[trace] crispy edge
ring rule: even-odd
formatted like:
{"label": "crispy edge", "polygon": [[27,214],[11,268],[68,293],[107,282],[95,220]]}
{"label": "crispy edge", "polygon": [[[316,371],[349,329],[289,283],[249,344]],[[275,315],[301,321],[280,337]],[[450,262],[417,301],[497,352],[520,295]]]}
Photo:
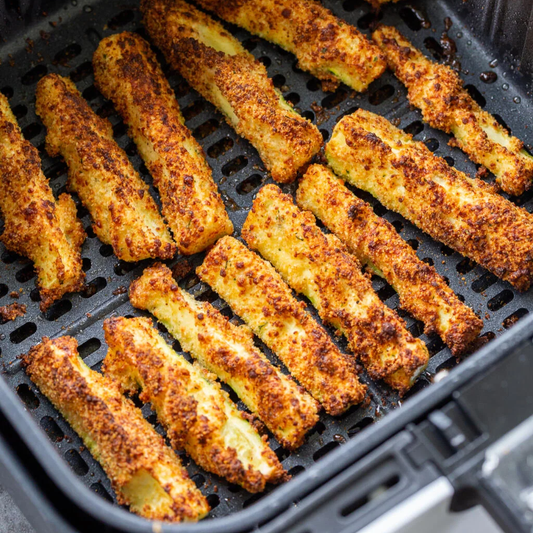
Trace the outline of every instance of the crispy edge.
{"label": "crispy edge", "polygon": [[180,0],[155,0],[149,2],[145,0],[141,5],[145,24],[151,37],[164,54],[168,62],[181,73],[196,90],[221,110],[228,122],[238,134],[248,139],[257,150],[274,180],[284,183],[292,182],[299,172],[319,151],[323,142],[320,132],[311,122],[297,114],[276,90],[263,65],[246,53],[229,54],[215,49],[201,41],[201,36],[195,31],[194,24],[208,25],[209,32],[219,32],[219,25],[200,11]]}
{"label": "crispy edge", "polygon": [[329,414],[340,415],[352,405],[359,403],[365,398],[366,387],[359,382],[353,362],[338,349],[321,326],[305,311],[305,303],[296,301],[288,287],[272,266],[232,237],[223,237],[209,253],[210,264],[224,265],[225,276],[218,275],[219,268],[202,269],[202,277],[231,307],[251,328],[254,332],[283,362],[292,374],[324,407]]}
{"label": "crispy edge", "polygon": [[519,290],[527,290],[533,278],[533,220],[530,214],[502,197],[481,180],[471,178],[451,167],[442,159],[436,156],[421,142],[416,141],[382,117],[359,109],[354,114],[344,117],[335,127],[330,141],[326,147],[326,157],[333,170],[345,180],[370,193],[389,209],[401,214],[435,239],[475,261]]}
{"label": "crispy edge", "polygon": [[82,269],[81,246],[86,236],[82,224],[78,219],[75,205],[70,195],[62,194],[57,201],[41,168],[41,162],[37,150],[23,136],[5,96],[0,93],[0,173],[3,177],[0,181],[0,207],[5,223],[4,232],[0,238],[7,248],[31,259],[34,263],[37,274],[37,283],[41,297],[40,307],[43,312],[55,301],[62,297],[65,293],[79,291],[84,287],[85,274]]}
{"label": "crispy edge", "polygon": [[173,92],[147,42],[136,34],[125,32],[107,37],[101,41],[93,57],[96,85],[106,98],[111,99],[129,127],[129,131],[154,179],[161,196],[163,213],[172,231],[180,252],[189,255],[202,251],[222,236],[233,232],[233,227],[212,177],[211,170],[206,161],[202,149],[186,126]]}
{"label": "crispy edge", "polygon": [[522,194],[533,185],[533,157],[525,152],[523,142],[510,134],[496,119],[477,104],[463,87],[463,82],[457,73],[448,66],[436,63],[427,58],[417,49],[396,29],[388,26],[380,26],[373,34],[373,38],[387,56],[389,66],[408,89],[408,97],[411,103],[421,109],[424,118],[431,126],[452,134],[456,137],[450,141],[450,145],[459,147],[476,163],[483,165],[495,174],[498,183],[504,191],[514,195]]}
{"label": "crispy edge", "polygon": [[[262,492],[268,482],[276,483],[285,478],[286,474],[275,453],[269,448],[266,435],[260,437],[255,429],[237,409],[216,381],[216,377],[198,366],[196,370],[184,358],[181,366],[171,360],[161,347],[161,343],[165,343],[148,318],[135,318],[115,317],[104,320],[104,331],[109,350],[103,365],[103,373],[121,384],[124,390],[133,393],[142,388],[141,401],[152,404],[162,424],[166,427],[171,445],[176,450],[185,449],[198,465],[253,493]],[[238,450],[226,444],[224,436],[231,418],[236,418],[248,427],[262,448],[259,455],[269,473],[263,472],[250,463],[247,468],[241,460]]]}
{"label": "crispy edge", "polygon": [[[361,272],[358,260],[349,254],[339,239],[333,235],[325,235],[316,225],[314,216],[308,211],[302,211],[295,205],[291,196],[283,193],[276,185],[267,185],[258,192],[242,230],[242,236],[251,248],[258,251],[273,264],[292,288],[308,297],[317,309],[322,320],[340,330],[347,338],[352,352],[361,359],[373,379],[383,379],[403,393],[413,384],[416,378],[427,365],[429,355],[423,342],[414,338],[406,328],[403,320],[382,302],[372,288],[370,280]],[[405,381],[397,379],[400,374],[405,377]]]}
{"label": "crispy edge", "polygon": [[[198,353],[182,338],[178,338],[184,348],[224,381],[230,384],[238,382],[254,396],[253,403],[242,397],[251,411],[255,412],[283,446],[289,449],[295,449],[303,443],[306,434],[318,421],[318,407],[315,401],[296,385],[290,378],[283,376],[254,345],[251,333],[248,328],[238,327],[233,324],[208,302],[194,302],[200,313],[195,308],[190,311],[195,313],[195,325],[199,331],[197,337],[203,353]],[[164,265],[156,264],[144,270],[143,275],[130,285],[130,300],[135,307],[151,311],[161,320],[154,308],[154,301],[171,302],[190,308],[190,303],[186,301],[181,290],[173,278],[170,269]],[[246,358],[239,354],[240,347],[247,353]],[[176,334],[175,328],[167,324],[172,334]],[[220,342],[221,337],[225,339],[224,343]]]}
{"label": "crispy edge", "polygon": [[49,74],[38,82],[36,93],[36,111],[47,127],[46,148],[51,157],[62,154],[69,168],[68,186],[77,193],[91,215],[95,232],[102,242],[113,245],[115,256],[126,261],[135,261],[148,258],[170,259],[175,255],[176,248],[146,184],[137,173],[124,152],[114,141],[110,123],[96,115],[80,94],[73,82],[56,74]]}
{"label": "crispy edge", "polygon": [[123,397],[115,384],[100,374],[89,369],[78,356],[76,339],[69,337],[61,337],[54,339],[43,337],[42,342],[31,349],[22,359],[26,372],[32,380],[69,422],[101,464],[109,477],[116,493],[118,502],[122,504],[132,503],[125,493],[138,475],[146,472],[158,483],[160,492],[171,499],[168,509],[132,508],[138,514],[151,519],[171,521],[193,521],[206,515],[209,510],[209,505],[181,465],[178,458],[165,444],[162,438],[143,417],[139,409],[135,408],[132,402]]}
{"label": "crispy edge", "polygon": [[309,72],[323,81],[322,85],[324,90],[333,91],[343,82],[358,92],[366,90],[369,84],[382,75],[386,68],[385,57],[378,48],[354,27],[335,16],[318,2],[311,0],[250,0],[238,2],[221,2],[217,0],[200,0],[198,4],[229,22],[235,24],[280,46],[296,55],[299,67]]}
{"label": "crispy edge", "polygon": [[311,165],[300,182],[296,197],[298,205],[303,209],[309,210],[346,244],[350,252],[373,272],[385,278],[398,292],[401,306],[424,324],[426,335],[439,334],[456,357],[464,353],[478,336],[484,324],[471,309],[461,302],[433,267],[420,260],[410,245],[403,240],[389,222],[375,214],[371,206],[351,193],[327,167],[320,165]]}

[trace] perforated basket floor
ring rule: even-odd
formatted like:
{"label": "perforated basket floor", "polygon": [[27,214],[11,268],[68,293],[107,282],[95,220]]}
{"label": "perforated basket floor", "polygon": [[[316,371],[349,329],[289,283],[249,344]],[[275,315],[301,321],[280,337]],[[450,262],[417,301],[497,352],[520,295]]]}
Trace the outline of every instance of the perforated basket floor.
{"label": "perforated basket floor", "polygon": [[[25,317],[0,325],[0,346],[3,375],[74,471],[88,486],[104,498],[115,501],[106,476],[72,430],[27,378],[17,358],[44,336],[73,335],[78,339],[82,358],[97,371],[106,352],[102,329],[103,318],[113,315],[138,315],[128,302],[126,288],[148,263],[128,264],[116,260],[110,247],[99,242],[91,228],[87,210],[78,205],[78,213],[89,234],[82,251],[89,289],[84,293],[70,295],[55,304],[44,316],[39,311],[34,271],[29,261],[0,248],[0,306],[16,301],[28,305]],[[123,30],[137,31],[145,36],[136,4],[124,5],[114,2],[81,2],[73,0],[51,15],[32,16],[21,12],[17,2],[7,3],[7,16],[0,26],[9,33],[20,32],[0,47],[0,90],[7,95],[27,139],[39,147],[43,168],[56,195],[65,190],[66,166],[61,160],[48,158],[44,150],[44,128],[34,112],[35,83],[49,71],[71,76],[94,110],[112,121],[116,139],[148,183],[152,181],[119,117],[94,87],[90,59],[101,37]],[[317,80],[296,68],[293,55],[233,27],[229,28],[266,67],[275,84],[302,114],[316,123],[326,140],[340,117],[361,107],[381,114],[422,140],[436,153],[460,169],[474,174],[477,168],[458,150],[447,147],[448,136],[423,124],[419,113],[408,106],[405,90],[389,71],[372,85],[368,93],[359,96],[344,86],[331,94],[323,93]],[[445,16],[452,16],[453,25],[447,35],[455,40],[466,83],[479,103],[506,123],[518,137],[533,143],[533,134],[526,128],[533,118],[526,87],[511,63],[495,59],[450,12],[450,3],[459,14],[461,2],[412,2],[413,9],[404,3],[387,6],[381,21],[398,26],[415,44],[443,60],[444,51],[439,41],[446,26]],[[238,137],[217,112],[186,84],[178,74],[166,70],[188,126],[202,145],[238,234],[257,189],[270,181],[254,148]],[[388,211],[365,194],[360,195],[371,202],[376,212],[390,221],[424,261],[434,265],[454,290],[486,321],[482,336],[489,341],[527,314],[533,303],[533,295],[516,293],[510,286],[448,248],[435,242],[397,215]],[[386,387],[361,376],[370,388],[370,404],[353,408],[339,419],[323,416],[298,453],[289,454],[272,439],[271,444],[289,473],[297,475],[411,397],[457,363],[438,337],[424,337],[421,325],[399,309],[412,333],[426,341],[432,356],[428,369],[402,401]],[[200,470],[183,456],[192,477],[213,506],[211,517],[222,516],[246,507],[261,499]],[[363,0],[328,1],[324,2],[337,14],[366,32],[375,18]],[[215,294],[195,277],[193,271],[179,283],[200,299],[209,301],[230,317],[232,312]],[[380,297],[392,308],[398,307],[398,299],[391,287],[377,278],[373,283]],[[533,209],[533,192],[512,201]],[[155,416],[146,405],[142,411],[156,425]],[[188,260],[193,267],[201,262],[202,255]],[[480,72],[494,73],[482,76],[493,84],[482,83]],[[24,22],[32,24],[22,34]],[[295,184],[283,188],[293,193]]]}

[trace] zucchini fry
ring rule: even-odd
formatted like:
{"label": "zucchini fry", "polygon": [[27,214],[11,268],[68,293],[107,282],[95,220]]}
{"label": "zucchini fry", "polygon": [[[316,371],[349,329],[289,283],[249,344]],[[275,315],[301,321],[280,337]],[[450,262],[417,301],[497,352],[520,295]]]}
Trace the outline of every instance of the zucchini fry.
{"label": "zucchini fry", "polygon": [[272,266],[232,237],[224,237],[211,249],[197,272],[201,279],[211,286],[251,328],[254,332],[283,362],[291,373],[325,409],[328,414],[339,415],[364,399],[366,387],[359,382],[353,362],[340,351],[324,330],[305,310],[305,305],[294,298],[289,288]]}
{"label": "zucchini fry", "polygon": [[354,354],[360,358],[372,378],[383,379],[392,387],[403,393],[412,385],[429,360],[429,355],[423,342],[414,338],[394,311],[387,307],[373,290],[370,280],[361,271],[359,262],[348,253],[338,238],[331,234],[326,235],[316,226],[314,217],[311,213],[302,211],[294,204],[291,196],[284,194],[274,185],[268,185],[260,189],[242,229],[242,236],[252,249],[256,250],[276,268],[287,283],[296,291],[306,296],[317,309],[323,321],[332,325],[345,335]]}
{"label": "zucchini fry", "polygon": [[170,258],[175,254],[176,248],[148,188],[134,169],[123,150],[114,141],[111,125],[108,121],[97,116],[82,97],[71,80],[54,74],[49,74],[38,81],[36,97],[36,111],[43,121],[47,129],[46,146],[48,153],[52,156],[62,155],[69,168],[68,186],[73,192],[77,193],[85,207],[90,211],[94,231],[103,243],[112,245],[115,255],[125,261],[136,261],[148,258]]}
{"label": "zucchini fry", "polygon": [[91,453],[101,465],[110,479],[119,503],[129,505],[132,511],[146,518],[167,521],[195,521],[205,516],[209,511],[209,505],[188,475],[173,451],[165,445],[164,440],[143,417],[141,411],[120,393],[118,386],[112,380],[88,368],[78,355],[76,339],[69,337],[62,337],[51,340],[44,337],[41,343],[30,350],[23,358],[23,363],[30,378],[49,399],[81,438]]}
{"label": "zucchini fry", "polygon": [[241,26],[250,32],[276,44],[297,56],[299,67],[321,79],[324,90],[335,90],[342,81],[358,92],[364,91],[370,83],[382,75],[386,68],[386,61],[379,49],[354,27],[335,16],[316,0],[247,0],[236,2],[222,2],[218,0],[198,0],[200,5],[228,22]]}
{"label": "zucchini fry", "polygon": [[298,205],[303,209],[310,211],[325,224],[328,229],[337,235],[355,257],[373,272],[386,279],[399,294],[401,307],[425,324],[425,331],[428,335],[436,333],[445,341],[454,355],[461,355],[480,333],[483,323],[472,310],[460,301],[433,267],[420,260],[410,245],[403,240],[389,222],[375,214],[371,206],[350,192],[326,166],[312,165],[301,180],[296,196]]}
{"label": "zucchini fry", "polygon": [[142,0],[141,5],[145,24],[152,39],[163,52],[168,62],[184,76],[189,84],[220,110],[230,125],[257,149],[261,158],[275,180],[283,183],[293,181],[299,171],[319,150],[322,144],[322,136],[313,124],[299,115],[283,98],[267,75],[265,67],[243,48],[240,42],[232,36],[218,23],[202,12],[182,0]]}
{"label": "zucchini fry", "polygon": [[274,367],[254,345],[251,332],[246,326],[238,327],[233,324],[209,303],[196,301],[191,295],[179,288],[168,268],[163,265],[156,265],[146,269],[141,277],[130,285],[130,299],[133,306],[150,311],[169,331],[191,355],[233,389],[252,412],[256,414],[271,431],[282,445],[293,450],[302,444],[306,433],[316,424],[318,407],[315,401],[291,380]]}
{"label": "zucchini fry", "polygon": [[448,66],[436,63],[428,59],[394,28],[386,26],[382,26],[374,32],[373,37],[386,55],[389,66],[406,86],[410,103],[421,110],[425,121],[433,127],[455,135],[449,145],[460,147],[475,163],[482,165],[496,175],[496,181],[505,192],[518,196],[531,187],[533,180],[533,158],[524,148],[523,142],[510,134],[496,119],[477,104],[463,87],[463,83],[457,73]]}
{"label": "zucchini fry", "polygon": [[366,111],[358,110],[354,114],[344,117],[334,128],[330,142],[326,145],[326,157],[333,170],[346,181],[370,193],[389,209],[398,212],[432,237],[478,263],[519,290],[527,290],[533,278],[533,219],[531,215],[494,192],[493,188],[480,180],[471,178],[451,167],[442,159],[436,156],[421,142],[414,141],[411,136],[398,129],[384,118]]}
{"label": "zucchini fry", "polygon": [[125,32],[102,39],[93,57],[95,80],[100,91],[113,102],[126,123],[143,159],[152,175],[161,197],[163,213],[181,253],[189,255],[202,251],[222,236],[233,232],[233,227],[212,177],[211,170],[206,161],[202,149],[186,126],[173,92],[147,42],[136,34]]}
{"label": "zucchini fry", "polygon": [[55,301],[68,292],[80,291],[83,287],[85,275],[82,269],[80,250],[86,236],[81,223],[78,219],[75,205],[69,194],[62,194],[56,202],[48,182],[41,169],[41,162],[36,148],[29,142],[24,139],[6,97],[0,93],[0,208],[5,224],[3,233],[0,239],[7,249],[27,257],[34,262],[41,299],[40,307],[43,312]]}
{"label": "zucchini fry", "polygon": [[255,493],[263,491],[267,482],[279,482],[287,476],[275,453],[269,448],[266,437],[261,437],[252,425],[235,406],[216,381],[216,377],[198,365],[189,363],[185,358],[173,351],[153,326],[150,318],[108,318],[104,323],[105,338],[109,348],[103,367],[104,374],[119,383],[122,392],[134,393],[142,389],[140,399],[144,402],[150,402],[166,430],[172,447],[177,450],[184,449],[199,466]]}

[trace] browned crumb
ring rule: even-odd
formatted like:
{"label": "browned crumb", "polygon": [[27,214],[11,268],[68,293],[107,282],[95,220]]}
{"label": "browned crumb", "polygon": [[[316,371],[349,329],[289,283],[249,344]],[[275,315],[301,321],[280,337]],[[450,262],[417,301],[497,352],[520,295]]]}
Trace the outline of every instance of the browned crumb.
{"label": "browned crumb", "polygon": [[173,267],[172,271],[172,275],[175,280],[179,281],[192,271],[193,267],[188,261],[181,261]]}
{"label": "browned crumb", "polygon": [[26,305],[17,303],[13,303],[8,305],[0,307],[0,319],[5,322],[6,321],[10,321],[14,320],[18,317],[24,316],[26,312]]}

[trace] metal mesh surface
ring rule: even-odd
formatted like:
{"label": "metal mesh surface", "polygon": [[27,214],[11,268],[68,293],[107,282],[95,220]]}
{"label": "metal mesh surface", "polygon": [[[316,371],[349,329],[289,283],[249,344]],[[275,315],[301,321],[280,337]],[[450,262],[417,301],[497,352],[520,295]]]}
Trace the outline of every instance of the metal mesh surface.
{"label": "metal mesh surface", "polygon": [[[150,261],[133,264],[122,263],[93,235],[87,210],[75,200],[88,236],[82,251],[89,287],[84,293],[69,295],[53,305],[46,314],[40,314],[33,267],[29,261],[0,247],[0,306],[16,301],[28,305],[25,317],[0,325],[0,346],[3,375],[76,474],[94,491],[113,502],[114,497],[106,476],[65,421],[38,391],[21,369],[18,357],[45,336],[73,335],[78,339],[80,353],[89,367],[98,370],[106,351],[102,328],[103,318],[113,315],[139,315],[128,303],[126,288]],[[48,72],[70,75],[94,110],[112,121],[116,140],[147,182],[151,184],[150,177],[113,106],[102,98],[93,85],[91,57],[101,38],[118,31],[137,31],[144,36],[137,5],[124,5],[114,2],[84,2],[73,0],[51,15],[35,16],[23,35],[24,5],[8,1],[2,30],[19,33],[0,46],[0,90],[7,95],[26,138],[39,148],[44,170],[56,195],[65,190],[66,166],[61,160],[48,158],[44,149],[45,130],[34,111],[36,82]],[[474,174],[477,168],[460,151],[447,146],[448,136],[423,124],[419,112],[409,107],[405,90],[389,71],[373,84],[365,95],[358,95],[343,85],[334,93],[323,93],[317,80],[297,68],[295,57],[235,27],[229,28],[267,68],[270,75],[287,100],[316,124],[326,140],[340,117],[361,107],[380,114],[411,133],[458,169]],[[440,40],[449,15],[454,22],[447,35],[455,40],[466,84],[476,100],[526,142],[533,142],[533,134],[527,129],[533,118],[526,87],[513,65],[494,58],[450,12],[450,2],[417,2],[386,7],[380,21],[398,26],[416,45],[442,60],[447,56]],[[270,181],[254,148],[238,137],[217,112],[176,73],[165,68],[188,125],[203,147],[238,235],[256,191]],[[420,258],[436,267],[457,294],[484,319],[483,338],[490,340],[527,314],[533,303],[531,294],[520,294],[480,267],[423,234],[403,218],[387,210],[364,193],[354,191],[373,205],[376,213],[389,220],[417,252]],[[386,387],[362,377],[369,386],[370,404],[353,408],[342,417],[334,418],[324,415],[297,453],[288,454],[273,438],[270,443],[289,473],[296,475],[394,409],[457,363],[438,337],[425,337],[421,324],[399,309],[411,332],[428,344],[432,357],[426,372],[402,401]],[[185,465],[213,508],[211,517],[222,516],[252,504],[261,498],[199,469],[183,455]],[[324,2],[338,15],[366,32],[376,18],[363,0],[329,1]],[[230,317],[232,311],[192,273],[179,282],[198,298],[212,303]],[[389,285],[377,278],[373,282],[380,297],[391,307],[397,309],[398,297]],[[533,192],[512,201],[533,210]],[[494,72],[498,79],[489,85],[480,81],[481,72]],[[146,405],[142,411],[156,425],[155,416]],[[195,267],[202,261],[202,254],[187,260]],[[168,340],[178,351],[181,347],[163,331]],[[295,184],[283,187],[286,192],[294,192]],[[347,344],[335,337],[344,350]],[[264,345],[258,344],[275,361]]]}

